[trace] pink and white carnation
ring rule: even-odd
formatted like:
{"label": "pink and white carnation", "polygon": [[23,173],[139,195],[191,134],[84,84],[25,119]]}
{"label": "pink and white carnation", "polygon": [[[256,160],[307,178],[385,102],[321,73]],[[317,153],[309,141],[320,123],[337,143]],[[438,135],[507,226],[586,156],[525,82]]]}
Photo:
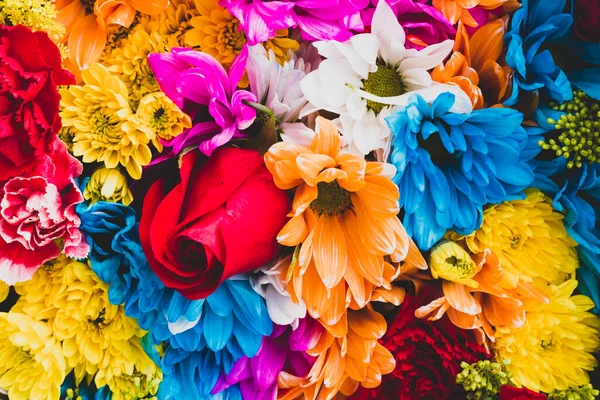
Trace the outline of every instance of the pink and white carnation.
{"label": "pink and white carnation", "polygon": [[60,242],[63,241],[63,249],[67,256],[75,258],[85,258],[90,248],[79,229],[80,220],[75,211],[76,205],[83,201],[83,197],[74,180],[82,171],[82,167],[78,160],[68,154],[65,145],[58,138],[52,144],[52,152],[39,164],[32,171],[4,182],[0,184],[0,280],[12,285],[30,279],[40,265],[59,256],[61,252]]}

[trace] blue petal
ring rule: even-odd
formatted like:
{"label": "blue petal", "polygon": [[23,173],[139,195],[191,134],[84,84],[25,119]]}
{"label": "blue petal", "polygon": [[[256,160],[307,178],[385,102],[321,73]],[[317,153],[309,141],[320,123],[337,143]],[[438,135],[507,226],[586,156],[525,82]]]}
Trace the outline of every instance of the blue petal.
{"label": "blue petal", "polygon": [[585,92],[589,96],[596,100],[600,100],[600,68],[590,68],[582,70],[570,74],[569,76],[572,84]]}
{"label": "blue petal", "polygon": [[224,316],[220,316],[213,312],[212,307],[206,307],[205,313],[203,319],[203,332],[208,348],[216,352],[223,349],[229,340],[233,331],[233,314],[228,314]]}

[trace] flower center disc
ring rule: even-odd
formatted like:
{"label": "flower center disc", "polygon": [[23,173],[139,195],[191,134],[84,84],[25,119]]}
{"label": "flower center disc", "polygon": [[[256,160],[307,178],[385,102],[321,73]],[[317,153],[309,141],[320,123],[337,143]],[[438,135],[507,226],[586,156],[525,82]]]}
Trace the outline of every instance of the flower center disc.
{"label": "flower center disc", "polygon": [[350,197],[350,192],[340,187],[336,180],[329,183],[321,182],[317,183],[318,197],[310,203],[310,208],[319,215],[324,214],[328,216],[332,216],[339,215],[353,206]]}
{"label": "flower center disc", "polygon": [[[407,87],[401,75],[397,72],[395,68],[386,64],[382,61],[378,59],[377,64],[378,68],[377,71],[369,73],[367,79],[363,81],[363,89],[369,93],[379,97],[392,97],[401,95],[407,92]],[[377,114],[387,105],[375,101],[367,100],[367,107],[372,110]]]}

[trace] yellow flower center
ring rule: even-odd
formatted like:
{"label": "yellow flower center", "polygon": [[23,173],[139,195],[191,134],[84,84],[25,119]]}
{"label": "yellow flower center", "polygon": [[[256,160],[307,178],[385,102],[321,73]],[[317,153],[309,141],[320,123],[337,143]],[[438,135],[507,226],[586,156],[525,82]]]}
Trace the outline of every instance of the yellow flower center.
{"label": "yellow flower center", "polygon": [[[363,80],[363,89],[367,92],[380,97],[391,97],[398,96],[407,92],[407,87],[402,76],[397,72],[396,68],[392,67],[381,60],[377,60],[377,71],[369,73],[367,79]],[[367,107],[372,110],[377,114],[382,111],[382,109],[387,105],[375,101],[367,100]]]}
{"label": "yellow flower center", "polygon": [[310,207],[314,212],[320,215],[324,214],[328,216],[340,215],[341,214],[352,207],[352,204],[350,196],[350,192],[340,187],[337,181],[333,181],[329,183],[325,182],[320,182],[317,184],[318,198],[311,202]]}
{"label": "yellow flower center", "polygon": [[91,131],[97,135],[109,138],[119,138],[120,136],[118,130],[119,120],[113,116],[106,114],[105,109],[98,109],[89,117],[89,123]]}
{"label": "yellow flower center", "polygon": [[479,272],[477,266],[468,253],[460,246],[454,242],[448,241],[443,242],[432,249],[430,256],[430,265],[433,277],[463,284],[472,287],[476,287],[477,283],[471,279]]}
{"label": "yellow flower center", "polygon": [[217,45],[221,51],[226,52],[224,53],[231,51],[237,54],[241,51],[246,41],[246,37],[242,31],[238,29],[239,21],[235,18],[221,24],[220,30],[217,37],[219,45]]}

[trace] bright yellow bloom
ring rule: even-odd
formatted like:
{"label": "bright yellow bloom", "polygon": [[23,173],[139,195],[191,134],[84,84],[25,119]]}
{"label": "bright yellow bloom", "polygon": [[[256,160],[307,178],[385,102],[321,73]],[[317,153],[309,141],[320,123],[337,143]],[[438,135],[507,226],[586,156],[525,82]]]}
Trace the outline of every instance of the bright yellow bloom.
{"label": "bright yellow bloom", "polygon": [[473,288],[477,288],[478,283],[472,279],[479,271],[482,267],[477,265],[466,251],[456,243],[451,241],[446,241],[437,245],[431,250],[429,263],[433,278],[440,279],[457,283]]}
{"label": "bright yellow bloom", "polygon": [[142,166],[147,165],[151,160],[152,155],[149,145],[150,141],[157,141],[150,131],[138,129],[140,124],[130,108],[127,86],[100,64],[95,64],[81,73],[85,86],[71,86],[61,91],[61,102],[62,110],[60,114],[64,126],[76,128],[73,140],[73,155],[78,156],[83,156],[83,162],[103,162],[107,168],[116,168],[119,164],[125,167],[129,175],[136,180],[141,178]]}
{"label": "bright yellow bloom", "polygon": [[137,29],[142,29],[148,33],[157,32],[162,36],[163,42],[169,44],[169,52],[172,47],[185,47],[184,35],[188,30],[192,29],[190,22],[193,18],[199,15],[194,0],[172,0],[166,10],[160,14],[151,16],[147,15],[141,16]]}
{"label": "bright yellow bloom", "polygon": [[35,320],[28,315],[12,312],[6,313],[0,313],[0,386],[8,391],[9,398],[13,400],[27,400],[31,399],[42,400],[58,400],[60,396],[60,387],[66,375],[66,364],[60,346],[52,336],[51,331],[45,323]]}
{"label": "bright yellow bloom", "polygon": [[129,205],[133,200],[133,196],[128,186],[126,178],[119,169],[98,168],[91,176],[83,192],[84,198],[94,203],[100,200],[114,202],[121,202],[125,205]]}
{"label": "bright yellow bloom", "polygon": [[374,311],[370,305],[360,310],[348,310],[348,327],[347,334],[342,337],[338,337],[325,330],[311,349],[307,350],[307,354],[317,357],[314,365],[305,377],[298,377],[282,371],[278,378],[280,395],[279,400],[289,400],[301,398],[327,400],[350,396],[357,390],[360,385],[366,388],[376,388],[381,382],[382,375],[390,373],[394,370],[396,363],[392,354],[382,345],[377,341],[386,333],[387,325],[383,316]]}
{"label": "bright yellow bloom", "polygon": [[150,34],[144,31],[138,30],[131,34],[127,39],[122,42],[121,47],[116,48],[112,53],[103,60],[103,64],[108,66],[109,71],[113,73],[121,79],[126,85],[129,91],[132,108],[135,110],[140,99],[149,93],[155,92],[160,90],[158,83],[148,63],[147,58],[149,54],[155,53],[159,53],[168,51],[168,47],[157,32]]}
{"label": "bright yellow bloom", "polygon": [[[490,206],[484,212],[483,222],[480,228],[464,238],[467,245],[473,253],[483,253],[486,248],[491,250],[499,259],[505,273],[503,285],[508,288],[514,287],[518,279],[542,278],[552,283],[559,284],[573,274],[578,266],[578,261],[576,249],[577,244],[567,233],[563,223],[563,215],[553,209],[551,200],[536,189],[528,189],[526,199],[512,201]],[[452,238],[461,238],[453,233]]]}
{"label": "bright yellow bloom", "polygon": [[[219,5],[217,0],[196,0],[195,2],[199,15],[191,20],[192,29],[185,34],[185,41],[188,46],[195,47],[212,56],[227,68],[242,49],[246,42],[246,37],[243,31],[239,29],[239,21],[224,8]],[[279,63],[283,64],[287,59],[288,48],[297,51],[299,47],[298,41],[288,38],[288,30],[284,29],[277,32],[277,36],[264,44],[267,49],[272,49]]]}
{"label": "bright yellow bloom", "polygon": [[143,129],[147,129],[160,138],[165,140],[169,140],[174,138],[180,134],[186,129],[192,126],[191,118],[180,110],[164,93],[158,92],[148,94],[141,99],[137,110],[136,115]]}
{"label": "bright yellow bloom", "polygon": [[4,301],[7,298],[10,291],[10,286],[5,283],[6,282],[0,281],[0,303]]}
{"label": "bright yellow bloom", "polygon": [[0,0],[0,23],[13,25],[23,25],[34,31],[39,31],[46,32],[52,41],[59,43],[67,30],[56,20],[58,13],[53,3],[48,0]]}
{"label": "bright yellow bloom", "polygon": [[513,381],[535,391],[551,392],[555,389],[561,390],[590,383],[588,371],[593,371],[598,363],[592,354],[600,349],[600,319],[587,311],[593,308],[594,304],[590,298],[582,295],[571,296],[577,285],[577,280],[569,280],[558,286],[549,286],[545,291],[550,299],[549,304],[542,304],[536,301],[524,301],[527,314],[527,323],[520,329],[498,328],[496,332],[496,341],[493,347],[497,360],[510,359],[512,363],[507,367],[513,374]]}
{"label": "bright yellow bloom", "polygon": [[375,162],[367,162],[360,156],[341,152],[341,140],[337,129],[331,121],[318,117],[319,130],[308,147],[279,142],[272,146],[265,155],[266,166],[273,175],[275,184],[282,189],[296,189],[289,220],[279,233],[277,239],[282,245],[299,247],[297,263],[293,262],[286,276],[294,282],[287,287],[293,299],[302,298],[310,315],[328,325],[340,327],[338,334],[343,335],[345,310],[349,307],[356,309],[364,307],[378,291],[388,289],[389,302],[398,303],[405,293],[401,288],[392,287],[391,283],[400,273],[400,269],[385,260],[389,256],[394,263],[404,262],[426,270],[426,264],[397,217],[399,191],[390,178],[395,173],[391,165]]}

